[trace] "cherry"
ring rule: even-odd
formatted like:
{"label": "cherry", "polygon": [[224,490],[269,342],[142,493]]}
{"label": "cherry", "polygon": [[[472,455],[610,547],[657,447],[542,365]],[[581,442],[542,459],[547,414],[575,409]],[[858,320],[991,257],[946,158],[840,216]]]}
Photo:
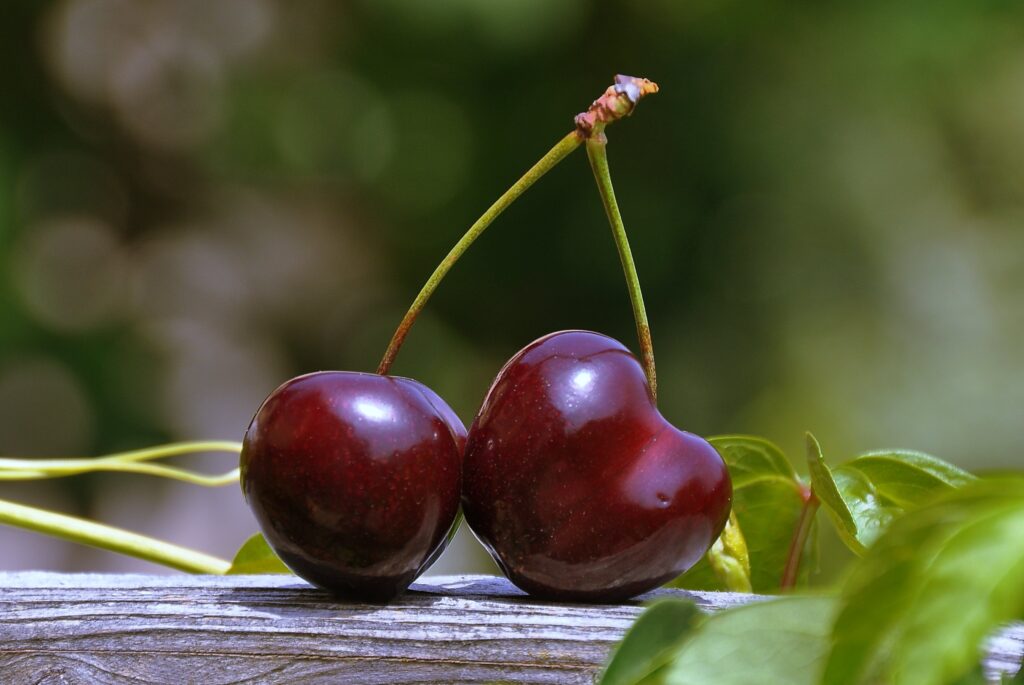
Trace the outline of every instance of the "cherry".
{"label": "cherry", "polygon": [[655,407],[640,363],[619,341],[588,331],[562,331],[540,338],[516,354],[498,374],[469,432],[463,470],[463,508],[466,521],[511,581],[530,594],[557,600],[618,601],[658,587],[693,566],[722,531],[730,511],[732,485],[723,459],[706,440],[671,426]]}
{"label": "cherry", "polygon": [[401,593],[442,552],[454,528],[459,505],[461,460],[467,432],[459,418],[437,394],[419,382],[404,378],[361,373],[331,371],[300,376],[281,385],[262,403],[246,433],[241,454],[241,479],[244,495],[271,547],[290,568],[306,580],[346,597],[383,602]]}

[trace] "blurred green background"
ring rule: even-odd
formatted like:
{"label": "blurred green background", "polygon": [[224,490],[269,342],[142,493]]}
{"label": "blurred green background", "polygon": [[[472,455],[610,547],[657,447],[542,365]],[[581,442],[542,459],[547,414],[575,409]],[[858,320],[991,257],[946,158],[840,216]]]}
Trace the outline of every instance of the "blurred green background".
{"label": "blurred green background", "polygon": [[[51,3],[11,0],[0,33],[0,455],[88,455],[182,439],[240,439],[256,406],[277,384],[298,373],[327,368],[372,370],[407,304],[438,260],[484,208],[571,127],[572,117],[603,91],[616,71],[651,77],[663,90],[609,132],[610,163],[647,299],[658,359],[662,410],[671,421],[698,433],[752,432],[773,438],[800,460],[803,430],[813,429],[834,461],[873,447],[919,448],[974,470],[1019,466],[1024,413],[1024,5],[1006,0],[879,2],[493,0],[328,2],[269,0],[67,0]],[[469,422],[500,364],[528,341],[555,329],[588,327],[637,345],[617,257],[583,152],[577,152],[512,207],[456,267],[409,338],[393,371],[430,384]],[[0,487],[0,496],[88,515],[226,556],[255,528],[236,488],[211,491],[129,478],[107,476]],[[153,567],[2,528],[0,567],[118,570]],[[479,550],[465,533],[434,572],[487,568]],[[199,461],[225,471],[224,456]]]}

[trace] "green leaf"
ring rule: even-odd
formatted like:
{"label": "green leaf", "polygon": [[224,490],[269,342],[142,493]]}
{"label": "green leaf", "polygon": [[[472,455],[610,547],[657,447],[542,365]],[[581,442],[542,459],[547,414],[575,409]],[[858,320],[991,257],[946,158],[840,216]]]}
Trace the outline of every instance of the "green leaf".
{"label": "green leaf", "polygon": [[794,595],[721,611],[707,618],[675,652],[669,663],[642,683],[673,685],[748,685],[753,682],[762,685],[810,685],[818,683],[828,648],[828,638],[837,603],[835,597]]}
{"label": "green leaf", "polygon": [[833,630],[833,642],[824,681],[832,685],[897,681],[905,685],[939,685],[964,676],[977,663],[980,641],[1001,623],[1024,614],[1024,511],[1024,477],[976,481],[896,520],[868,551],[844,584],[841,609]]}
{"label": "green leaf", "polygon": [[821,502],[844,542],[859,554],[864,548],[858,538],[858,526],[834,479],[831,471],[825,462],[820,445],[811,433],[807,433],[806,438],[808,466],[813,493]]}
{"label": "green leaf", "polygon": [[857,544],[853,544],[844,536],[840,536],[850,549],[860,556],[892,522],[904,514],[905,509],[879,494],[873,483],[864,474],[848,465],[839,466],[832,470],[832,476],[856,523],[857,529],[856,536]]}
{"label": "green leaf", "polygon": [[742,488],[757,481],[776,479],[786,483],[796,480],[796,474],[791,464],[780,448],[764,438],[740,435],[727,435],[709,438],[709,442],[717,449],[728,465],[734,489]]}
{"label": "green leaf", "polygon": [[[777,592],[786,563],[789,545],[797,525],[803,504],[802,490],[806,487],[798,479],[790,463],[780,449],[770,442],[759,437],[731,435],[711,438],[710,442],[720,453],[728,466],[733,483],[733,509],[748,550],[751,586],[754,592]],[[719,580],[706,555],[695,567],[675,581],[672,585],[694,589],[720,590],[729,589]],[[814,540],[805,548],[800,577],[804,580],[813,568]]]}
{"label": "green leaf", "polygon": [[261,534],[257,533],[248,539],[237,552],[227,573],[228,575],[273,573],[278,574],[290,574],[291,572],[279,559]]}
{"label": "green leaf", "polygon": [[866,453],[843,465],[858,471],[872,483],[877,493],[893,503],[905,509],[917,506],[938,493],[963,486],[976,480],[975,476],[945,461],[921,452],[901,450],[891,450]]}
{"label": "green leaf", "polygon": [[903,515],[907,509],[918,506],[938,495],[977,480],[974,476],[953,465],[921,452],[892,450],[862,455],[831,470],[832,479],[855,522],[855,533],[851,536],[847,528],[840,528],[840,536],[853,551],[860,554],[897,518]]}
{"label": "green leaf", "polygon": [[677,647],[688,638],[692,630],[702,620],[703,614],[692,601],[677,599],[666,599],[654,603],[639,617],[612,655],[611,659],[600,680],[601,685],[629,685],[640,682],[664,663],[670,657],[672,649]]}
{"label": "green leaf", "polygon": [[709,550],[707,554],[707,560],[718,579],[728,591],[748,593],[752,592],[749,556],[746,542],[734,511],[732,511],[722,533]]}

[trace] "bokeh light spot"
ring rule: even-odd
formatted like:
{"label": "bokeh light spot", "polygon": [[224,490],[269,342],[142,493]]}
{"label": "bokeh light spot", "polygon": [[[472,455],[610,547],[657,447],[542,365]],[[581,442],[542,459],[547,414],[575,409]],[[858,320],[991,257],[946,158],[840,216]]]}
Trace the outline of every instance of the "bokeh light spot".
{"label": "bokeh light spot", "polygon": [[81,456],[88,453],[94,430],[94,418],[92,406],[79,381],[62,365],[53,359],[38,357],[6,362],[0,369],[0,454],[7,456]]}
{"label": "bokeh light spot", "polygon": [[31,225],[16,247],[13,256],[15,283],[30,314],[45,326],[63,332],[88,330],[116,321],[124,312],[127,275],[126,256],[117,236],[109,226],[94,219],[83,217],[68,217]]}

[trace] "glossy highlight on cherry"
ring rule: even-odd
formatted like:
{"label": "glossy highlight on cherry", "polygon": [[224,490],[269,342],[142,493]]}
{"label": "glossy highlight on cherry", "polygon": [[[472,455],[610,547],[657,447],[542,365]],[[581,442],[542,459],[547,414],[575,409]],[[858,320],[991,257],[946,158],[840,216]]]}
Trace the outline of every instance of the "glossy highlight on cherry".
{"label": "glossy highlight on cherry", "polygon": [[695,564],[720,534],[730,513],[732,484],[722,458],[706,440],[670,425],[653,404],[642,366],[628,349],[610,337],[587,331],[562,331],[543,337],[518,352],[498,374],[470,430],[464,461],[462,502],[467,523],[512,582],[532,595],[561,600],[615,602],[663,585]]}

